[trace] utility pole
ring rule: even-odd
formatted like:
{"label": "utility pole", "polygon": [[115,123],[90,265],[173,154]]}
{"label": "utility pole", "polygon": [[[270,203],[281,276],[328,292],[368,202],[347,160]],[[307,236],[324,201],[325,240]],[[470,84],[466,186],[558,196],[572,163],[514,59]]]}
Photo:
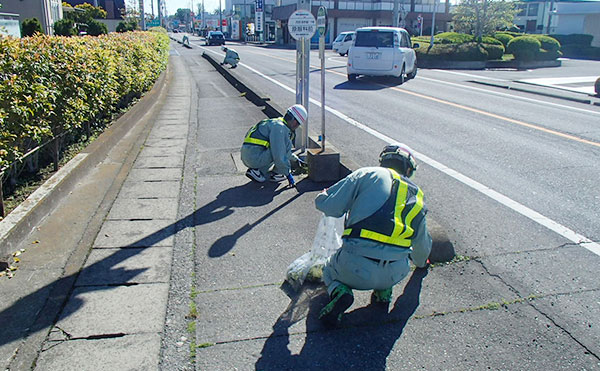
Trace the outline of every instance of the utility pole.
{"label": "utility pole", "polygon": [[394,0],[393,11],[393,21],[392,23],[393,27],[398,27],[399,25],[399,19],[398,21],[399,13],[399,0]]}
{"label": "utility pole", "polygon": [[222,11],[221,0],[219,0],[219,29],[222,33]]}

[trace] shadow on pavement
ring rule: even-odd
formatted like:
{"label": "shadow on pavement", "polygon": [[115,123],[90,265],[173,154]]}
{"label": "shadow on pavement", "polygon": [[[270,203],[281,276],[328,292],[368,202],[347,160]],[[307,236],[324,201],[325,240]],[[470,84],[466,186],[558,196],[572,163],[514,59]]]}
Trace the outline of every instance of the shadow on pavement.
{"label": "shadow on pavement", "polygon": [[343,90],[367,90],[371,91],[380,90],[396,86],[400,86],[400,81],[392,77],[364,77],[360,76],[354,81],[346,81],[335,86],[334,89]]}
{"label": "shadow on pavement", "polygon": [[[147,268],[134,269],[114,268],[118,264],[140,253],[144,247],[150,247],[186,228],[211,223],[231,215],[234,207],[255,207],[267,204],[272,201],[274,196],[282,192],[296,192],[293,196],[283,204],[272,210],[253,223],[245,225],[232,235],[223,237],[210,248],[208,256],[215,257],[221,256],[231,249],[239,237],[292,202],[305,192],[320,190],[331,184],[317,183],[305,179],[298,182],[296,190],[291,190],[276,183],[258,184],[251,182],[222,191],[214,200],[185,217],[149,235],[121,248],[105,258],[77,272],[54,281],[21,298],[13,304],[0,312],[0,346],[26,338],[30,334],[48,330],[59,320],[70,316],[82,307],[85,302],[77,297],[70,297],[71,302],[67,307],[65,304],[79,275],[83,273],[101,273],[106,277],[118,277],[120,282],[131,282],[137,276],[144,272]],[[87,286],[78,286],[78,293],[113,289],[115,284]],[[247,197],[250,191],[253,197]]]}
{"label": "shadow on pavement", "polygon": [[[374,305],[359,308],[345,314],[342,328],[333,330],[326,329],[318,319],[319,311],[329,300],[324,286],[304,285],[300,293],[288,294],[292,300],[288,307],[273,326],[273,332],[266,341],[261,352],[261,356],[255,366],[256,370],[302,369],[310,368],[321,369],[338,369],[342,367],[354,369],[385,370],[387,359],[395,343],[400,337],[407,322],[419,306],[419,298],[423,280],[428,273],[427,269],[417,269],[413,273],[389,313],[384,313],[381,308]],[[302,333],[290,333],[289,327],[306,317],[306,332],[303,346],[298,355],[293,355],[290,350],[291,338],[302,336]],[[284,283],[284,291],[288,291]],[[300,342],[297,338],[294,344]]]}

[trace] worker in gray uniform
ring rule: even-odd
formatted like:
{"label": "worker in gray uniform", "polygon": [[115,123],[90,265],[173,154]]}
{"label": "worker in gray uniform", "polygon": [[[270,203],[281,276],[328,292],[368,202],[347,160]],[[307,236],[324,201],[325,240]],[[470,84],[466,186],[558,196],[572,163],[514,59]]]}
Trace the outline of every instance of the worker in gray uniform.
{"label": "worker in gray uniform", "polygon": [[330,325],[339,325],[344,312],[352,305],[354,299],[352,289],[365,290],[373,290],[371,302],[389,305],[392,297],[392,287],[406,277],[410,270],[409,258],[418,268],[426,267],[432,244],[432,240],[426,225],[426,209],[422,190],[409,179],[417,168],[416,162],[410,148],[402,143],[385,146],[379,157],[380,167],[364,167],[355,171],[329,188],[318,194],[315,201],[316,208],[328,216],[339,217],[346,215],[342,247],[329,258],[323,269],[323,278],[330,296],[330,301],[321,311],[318,317]]}
{"label": "worker in gray uniform", "polygon": [[225,56],[224,61],[220,64],[222,65],[227,64],[231,65],[231,69],[236,68],[239,61],[240,60],[239,55],[235,50],[222,46],[220,49],[226,53]]}
{"label": "worker in gray uniform", "polygon": [[278,182],[287,179],[291,187],[296,183],[291,172],[292,162],[302,162],[292,152],[295,130],[301,125],[305,124],[307,119],[307,111],[301,104],[295,104],[287,109],[284,117],[262,120],[247,131],[241,150],[241,160],[248,168],[246,176],[255,182],[264,183],[267,179],[273,182]]}

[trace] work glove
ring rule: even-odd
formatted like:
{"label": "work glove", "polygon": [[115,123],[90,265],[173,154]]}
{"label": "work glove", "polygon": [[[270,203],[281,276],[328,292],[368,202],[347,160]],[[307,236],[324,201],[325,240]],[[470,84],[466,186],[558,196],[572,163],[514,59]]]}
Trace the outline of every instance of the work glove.
{"label": "work glove", "polygon": [[287,179],[289,183],[290,188],[296,187],[295,186],[295,181],[293,175],[290,173],[287,174]]}

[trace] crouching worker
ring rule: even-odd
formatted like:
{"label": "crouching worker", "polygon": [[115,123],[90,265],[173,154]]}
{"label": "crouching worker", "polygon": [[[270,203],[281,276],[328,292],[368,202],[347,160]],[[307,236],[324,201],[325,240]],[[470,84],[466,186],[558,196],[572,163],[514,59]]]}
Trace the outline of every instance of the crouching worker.
{"label": "crouching worker", "polygon": [[339,325],[344,312],[352,305],[354,299],[352,289],[365,290],[373,290],[370,303],[381,303],[387,307],[392,299],[392,287],[408,275],[410,268],[409,258],[418,267],[426,267],[432,244],[432,240],[427,228],[425,215],[427,211],[421,189],[409,180],[417,166],[409,147],[403,144],[387,145],[381,153],[379,159],[380,167],[367,167],[359,169],[316,196],[316,208],[329,216],[340,217],[347,213],[342,247],[329,258],[323,270],[323,277],[331,300],[320,312],[319,317],[329,325]]}
{"label": "crouching worker", "polygon": [[220,64],[222,65],[229,64],[232,68],[236,68],[238,63],[240,59],[238,54],[235,50],[222,46],[220,49],[226,53],[225,56],[224,61]]}
{"label": "crouching worker", "polygon": [[292,142],[295,135],[295,130],[301,125],[305,124],[307,119],[307,111],[301,104],[295,104],[287,109],[284,117],[262,120],[248,130],[241,149],[241,160],[248,168],[246,176],[255,182],[264,183],[267,179],[273,182],[278,182],[288,179],[290,186],[295,186],[295,182],[291,172],[291,162],[299,160],[292,152]]}

